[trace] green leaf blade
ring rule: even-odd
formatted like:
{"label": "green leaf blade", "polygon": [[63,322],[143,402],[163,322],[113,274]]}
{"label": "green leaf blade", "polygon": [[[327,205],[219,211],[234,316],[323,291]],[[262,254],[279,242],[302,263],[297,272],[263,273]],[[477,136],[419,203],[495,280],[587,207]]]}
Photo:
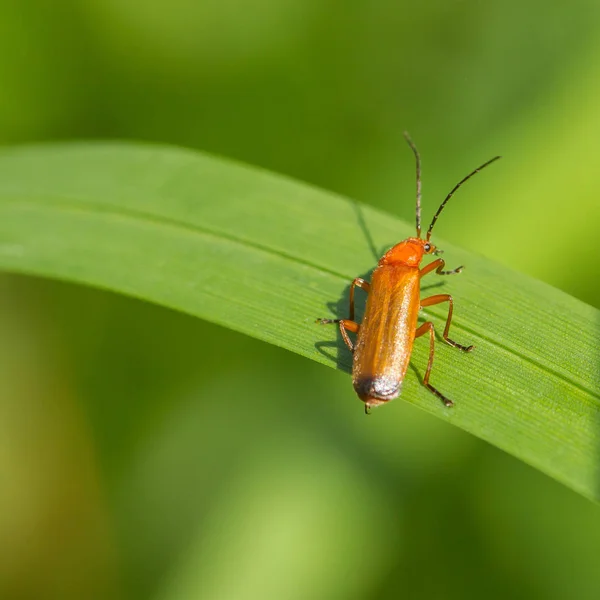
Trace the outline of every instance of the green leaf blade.
{"label": "green leaf blade", "polygon": [[[128,144],[77,144],[13,149],[0,153],[0,269],[57,278],[115,291],[189,313],[282,347],[327,365],[349,368],[351,360],[335,329],[316,325],[315,318],[332,315],[331,306],[342,306],[351,279],[368,273],[376,263],[373,248],[381,248],[413,234],[412,228],[372,209],[279,176],[185,150]],[[500,447],[591,498],[600,499],[600,363],[599,346],[600,312],[549,286],[437,240],[451,264],[466,264],[465,272],[442,283],[456,300],[452,334],[458,342],[475,344],[476,350],[467,356],[438,342],[432,382],[456,401],[456,407],[448,411],[423,389],[413,371],[409,371],[402,398]],[[427,342],[416,340],[412,364],[421,375],[426,364]],[[424,311],[440,329],[446,314],[443,306]],[[424,289],[440,281],[433,274],[422,281]]]}

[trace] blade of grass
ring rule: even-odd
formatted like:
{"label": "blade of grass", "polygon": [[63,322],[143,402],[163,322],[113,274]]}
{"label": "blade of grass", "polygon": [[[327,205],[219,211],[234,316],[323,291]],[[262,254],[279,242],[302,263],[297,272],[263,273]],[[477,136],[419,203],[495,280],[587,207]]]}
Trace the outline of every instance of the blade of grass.
{"label": "blade of grass", "polygon": [[[349,369],[350,359],[334,328],[316,326],[315,318],[344,312],[348,285],[354,276],[367,274],[376,261],[372,251],[413,234],[413,228],[381,213],[326,192],[253,168],[179,149],[128,144],[69,144],[6,149],[0,153],[0,269],[63,279],[119,292],[195,315],[293,351],[327,365]],[[518,457],[588,497],[600,500],[600,312],[549,286],[437,240],[453,263],[468,265],[468,271],[452,280],[451,289],[457,303],[452,337],[478,347],[470,356],[438,344],[433,382],[457,402],[455,409],[447,410],[420,386],[415,372],[409,372],[402,397]],[[425,363],[426,344],[416,344],[414,359],[420,373]],[[445,315],[443,307],[425,311],[440,325]],[[433,275],[426,286],[438,282]]]}

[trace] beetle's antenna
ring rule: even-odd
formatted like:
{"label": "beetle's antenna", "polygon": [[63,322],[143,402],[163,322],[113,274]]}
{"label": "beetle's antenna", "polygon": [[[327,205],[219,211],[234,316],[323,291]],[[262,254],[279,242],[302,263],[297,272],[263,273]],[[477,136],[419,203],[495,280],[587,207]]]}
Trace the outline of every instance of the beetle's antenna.
{"label": "beetle's antenna", "polygon": [[405,130],[403,134],[415,156],[416,162],[416,225],[417,237],[421,238],[421,162],[420,155],[417,149],[409,135]]}
{"label": "beetle's antenna", "polygon": [[427,231],[426,240],[429,241],[431,236],[432,230],[440,214],[445,206],[449,200],[458,189],[468,180],[484,168],[500,158],[500,156],[496,156],[477,168],[460,181],[450,192],[444,200],[440,206],[435,214]]}

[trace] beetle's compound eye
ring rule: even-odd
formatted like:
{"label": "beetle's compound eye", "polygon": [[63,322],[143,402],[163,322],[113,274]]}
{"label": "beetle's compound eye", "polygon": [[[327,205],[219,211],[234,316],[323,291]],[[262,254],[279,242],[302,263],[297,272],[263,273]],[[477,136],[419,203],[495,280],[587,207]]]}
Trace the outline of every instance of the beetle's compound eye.
{"label": "beetle's compound eye", "polygon": [[431,251],[431,245],[430,243],[426,243],[424,246],[424,251],[427,253]]}

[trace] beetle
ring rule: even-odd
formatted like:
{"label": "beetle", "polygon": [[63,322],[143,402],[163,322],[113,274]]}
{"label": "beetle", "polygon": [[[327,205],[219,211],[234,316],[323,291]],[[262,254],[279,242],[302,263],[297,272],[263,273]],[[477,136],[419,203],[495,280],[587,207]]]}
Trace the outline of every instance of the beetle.
{"label": "beetle", "polygon": [[[414,154],[416,162],[416,237],[411,237],[395,245],[383,255],[372,274],[370,283],[361,278],[355,278],[351,284],[349,298],[349,317],[345,319],[317,319],[320,324],[338,323],[343,340],[353,353],[352,384],[358,396],[364,403],[366,414],[372,408],[382,405],[399,396],[411,356],[414,340],[429,333],[430,345],[428,362],[422,384],[448,407],[453,406],[453,402],[429,382],[434,357],[435,331],[433,323],[429,320],[418,327],[418,315],[421,308],[448,302],[448,313],[442,337],[446,343],[464,352],[470,352],[475,346],[458,344],[448,336],[452,319],[454,302],[450,294],[437,294],[424,299],[420,299],[420,281],[426,275],[433,272],[439,275],[451,275],[461,273],[463,265],[451,270],[444,270],[445,260],[438,258],[421,268],[421,263],[425,255],[438,255],[442,253],[430,240],[433,229],[442,211],[455,192],[469,179],[484,168],[500,158],[496,156],[477,168],[455,185],[439,207],[433,218],[424,238],[421,237],[421,161],[419,153],[408,133],[404,131],[404,136]],[[368,294],[362,324],[355,323],[355,290],[358,286]],[[348,331],[357,334],[356,344],[349,338]]]}

